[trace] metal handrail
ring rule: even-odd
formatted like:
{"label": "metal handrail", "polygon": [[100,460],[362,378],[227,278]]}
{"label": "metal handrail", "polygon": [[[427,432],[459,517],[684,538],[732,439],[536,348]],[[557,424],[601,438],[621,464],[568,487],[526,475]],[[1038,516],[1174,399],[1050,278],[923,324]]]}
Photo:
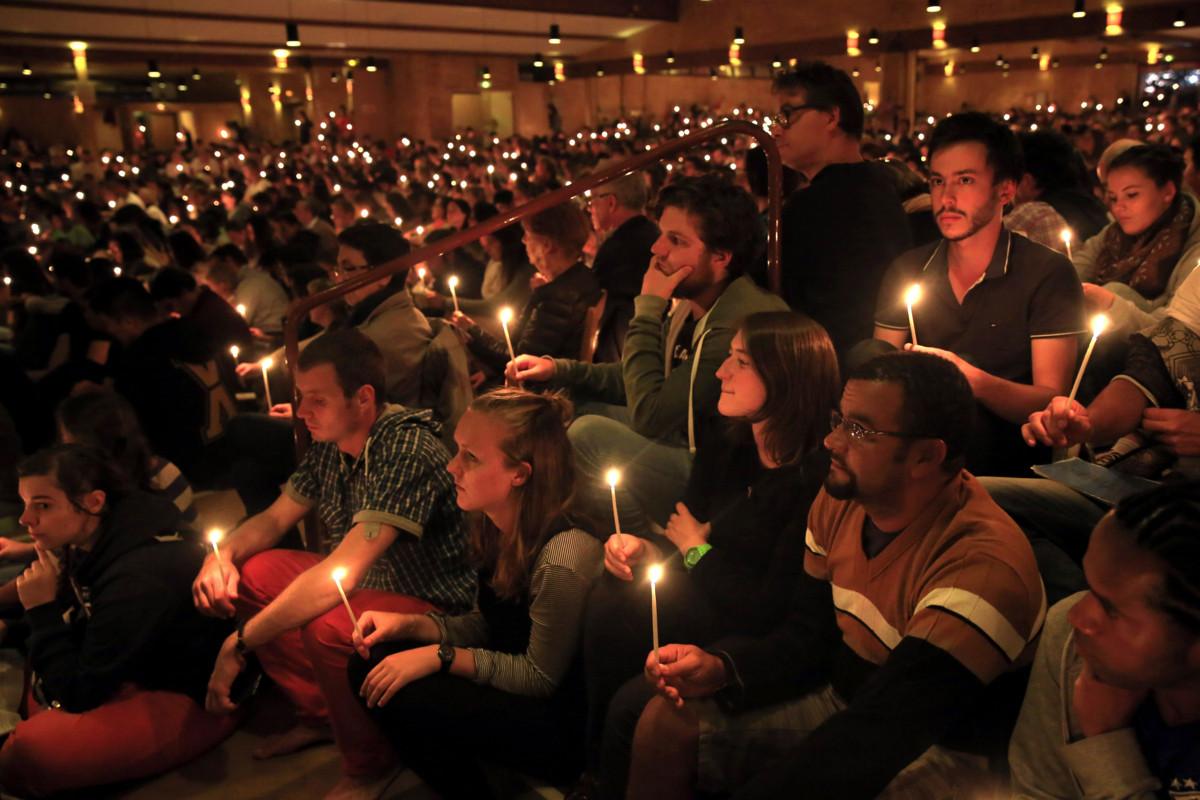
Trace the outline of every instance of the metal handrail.
{"label": "metal handrail", "polygon": [[[290,305],[285,326],[285,356],[295,394],[294,372],[299,352],[299,328],[310,310],[335,300],[359,288],[408,269],[415,264],[457,249],[509,225],[567,201],[607,182],[644,168],[710,139],[739,134],[753,137],[766,152],[768,172],[767,270],[769,287],[775,294],[781,294],[780,239],[780,223],[782,203],[782,162],[774,139],[758,125],[740,120],[732,120],[702,129],[657,146],[583,178],[572,181],[570,185],[539,196],[530,202],[418,249],[399,259],[395,259],[316,294],[297,299]],[[308,442],[307,432],[297,416],[293,418],[298,458],[302,457]]]}

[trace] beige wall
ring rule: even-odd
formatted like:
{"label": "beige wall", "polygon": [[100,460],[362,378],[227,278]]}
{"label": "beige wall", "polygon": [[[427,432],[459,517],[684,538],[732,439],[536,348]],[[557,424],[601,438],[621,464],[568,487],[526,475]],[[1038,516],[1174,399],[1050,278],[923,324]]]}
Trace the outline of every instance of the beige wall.
{"label": "beige wall", "polygon": [[946,77],[921,74],[917,85],[918,111],[940,116],[967,108],[997,110],[1014,107],[1032,107],[1037,103],[1055,103],[1064,110],[1077,109],[1082,101],[1099,102],[1112,107],[1120,94],[1133,92],[1137,86],[1138,66],[1131,64],[1113,64],[1097,70],[1090,66],[1068,67],[1042,72],[1031,70],[1011,71],[1007,78],[997,71],[992,71]]}

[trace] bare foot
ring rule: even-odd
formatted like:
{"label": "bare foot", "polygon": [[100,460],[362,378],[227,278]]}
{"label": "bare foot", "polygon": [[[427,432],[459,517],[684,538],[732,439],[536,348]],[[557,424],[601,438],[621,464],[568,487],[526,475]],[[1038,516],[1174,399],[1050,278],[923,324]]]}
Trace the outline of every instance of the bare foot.
{"label": "bare foot", "polygon": [[301,724],[297,724],[283,733],[268,737],[264,743],[252,752],[254,759],[263,760],[293,753],[310,746],[320,743],[333,741],[332,729],[328,726],[311,727]]}
{"label": "bare foot", "polygon": [[379,800],[383,795],[385,791],[403,769],[398,766],[393,766],[374,776],[343,776],[325,796],[325,800]]}

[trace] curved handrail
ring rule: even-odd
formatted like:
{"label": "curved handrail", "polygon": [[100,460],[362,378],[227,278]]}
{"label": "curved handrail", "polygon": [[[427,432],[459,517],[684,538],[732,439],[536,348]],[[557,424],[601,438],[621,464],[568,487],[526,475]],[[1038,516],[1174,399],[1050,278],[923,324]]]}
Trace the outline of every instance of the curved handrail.
{"label": "curved handrail", "polygon": [[[730,120],[666,142],[585,177],[572,181],[570,185],[536,197],[530,202],[418,249],[399,259],[395,259],[316,294],[296,299],[289,307],[284,331],[286,365],[293,377],[292,386],[295,393],[294,371],[299,351],[299,326],[311,309],[328,303],[356,289],[403,271],[420,262],[447,253],[504,227],[558,205],[607,182],[644,168],[710,139],[737,134],[748,135],[757,141],[767,154],[768,182],[767,266],[769,287],[775,294],[781,294],[780,239],[782,196],[782,162],[773,137],[756,124],[740,120]],[[306,430],[298,417],[293,417],[298,457],[302,456],[307,444]]]}

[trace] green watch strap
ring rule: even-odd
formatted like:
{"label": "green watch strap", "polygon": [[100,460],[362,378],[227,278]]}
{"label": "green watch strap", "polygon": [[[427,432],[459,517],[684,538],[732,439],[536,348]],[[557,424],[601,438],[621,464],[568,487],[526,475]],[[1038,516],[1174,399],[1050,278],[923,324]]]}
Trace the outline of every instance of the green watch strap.
{"label": "green watch strap", "polygon": [[701,545],[690,548],[685,552],[684,563],[685,567],[689,570],[695,567],[700,561],[712,548],[711,544],[706,543]]}

